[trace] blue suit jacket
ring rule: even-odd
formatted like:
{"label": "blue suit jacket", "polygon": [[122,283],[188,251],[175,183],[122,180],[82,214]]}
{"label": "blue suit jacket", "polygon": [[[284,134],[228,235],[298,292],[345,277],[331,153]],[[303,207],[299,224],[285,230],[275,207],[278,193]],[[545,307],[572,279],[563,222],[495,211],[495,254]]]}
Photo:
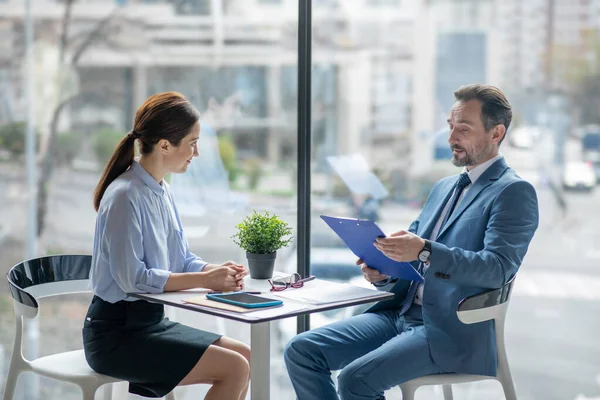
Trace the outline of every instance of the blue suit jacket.
{"label": "blue suit jacket", "polygon": [[[491,165],[466,193],[433,244],[430,265],[425,275],[422,308],[425,330],[430,346],[431,355],[436,363],[448,372],[496,376],[497,360],[493,320],[468,326],[458,320],[456,312],[460,300],[487,290],[501,287],[518,271],[538,224],[538,204],[535,190],[532,185],[518,176],[502,158]],[[429,238],[442,210],[449,199],[457,176],[453,176],[441,180],[434,186],[418,218],[411,225],[409,230],[423,238]],[[399,307],[406,295],[410,282],[401,280],[390,290],[396,294],[395,299],[376,304],[369,312]]]}

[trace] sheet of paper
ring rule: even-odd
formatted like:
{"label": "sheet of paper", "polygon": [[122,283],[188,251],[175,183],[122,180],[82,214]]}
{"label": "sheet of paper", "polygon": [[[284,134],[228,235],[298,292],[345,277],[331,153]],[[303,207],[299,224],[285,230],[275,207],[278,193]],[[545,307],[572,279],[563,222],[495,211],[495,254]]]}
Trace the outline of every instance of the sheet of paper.
{"label": "sheet of paper", "polygon": [[349,154],[333,156],[328,156],[327,160],[331,166],[344,182],[351,192],[358,194],[369,194],[376,199],[382,199],[388,196],[388,191],[374,173],[372,173],[365,159],[360,153]]}
{"label": "sheet of paper", "polygon": [[364,288],[350,284],[329,282],[324,285],[322,280],[319,285],[311,287],[307,285],[305,287],[297,289],[290,289],[277,293],[276,296],[308,304],[323,304],[334,303],[344,301],[354,300],[366,297],[371,297],[379,293],[377,290]]}

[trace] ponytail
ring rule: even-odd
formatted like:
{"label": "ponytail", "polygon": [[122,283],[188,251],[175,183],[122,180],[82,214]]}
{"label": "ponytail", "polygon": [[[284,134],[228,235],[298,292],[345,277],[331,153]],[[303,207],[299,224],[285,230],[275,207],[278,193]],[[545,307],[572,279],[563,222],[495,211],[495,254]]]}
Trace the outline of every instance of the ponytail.
{"label": "ponytail", "polygon": [[108,186],[132,165],[134,158],[134,148],[135,140],[139,138],[140,152],[143,155],[152,153],[154,146],[162,139],[168,140],[173,146],[178,146],[182,139],[189,133],[192,126],[199,121],[200,115],[196,108],[180,94],[175,92],[165,92],[150,96],[137,111],[133,124],[134,128],[121,140],[108,163],[98,184],[95,188],[93,202],[95,210],[98,211],[103,196]]}
{"label": "ponytail", "polygon": [[117,146],[106,167],[98,184],[95,189],[93,202],[95,210],[98,211],[102,198],[107,188],[114,180],[131,166],[134,159],[134,147],[135,139],[139,137],[133,130],[121,140]]}

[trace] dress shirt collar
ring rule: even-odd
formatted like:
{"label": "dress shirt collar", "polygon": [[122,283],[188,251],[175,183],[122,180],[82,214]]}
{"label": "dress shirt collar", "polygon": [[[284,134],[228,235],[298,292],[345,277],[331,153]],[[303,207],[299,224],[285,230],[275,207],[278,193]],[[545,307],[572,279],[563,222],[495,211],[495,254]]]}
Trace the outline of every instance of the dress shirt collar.
{"label": "dress shirt collar", "polygon": [[134,160],[131,167],[136,175],[154,192],[159,195],[163,195],[165,190],[164,185],[159,184],[138,162]]}
{"label": "dress shirt collar", "polygon": [[465,166],[462,171],[467,173],[473,185],[479,177],[493,164],[499,159],[503,158],[503,154],[498,154],[498,155],[468,171]]}

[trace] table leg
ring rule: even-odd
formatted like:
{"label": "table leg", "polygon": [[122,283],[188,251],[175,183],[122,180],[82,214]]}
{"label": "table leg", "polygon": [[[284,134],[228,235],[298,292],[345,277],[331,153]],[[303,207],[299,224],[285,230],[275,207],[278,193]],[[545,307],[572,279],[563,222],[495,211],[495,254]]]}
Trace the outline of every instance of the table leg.
{"label": "table leg", "polygon": [[251,324],[251,338],[250,342],[251,350],[251,382],[250,386],[251,400],[270,400],[270,322]]}

